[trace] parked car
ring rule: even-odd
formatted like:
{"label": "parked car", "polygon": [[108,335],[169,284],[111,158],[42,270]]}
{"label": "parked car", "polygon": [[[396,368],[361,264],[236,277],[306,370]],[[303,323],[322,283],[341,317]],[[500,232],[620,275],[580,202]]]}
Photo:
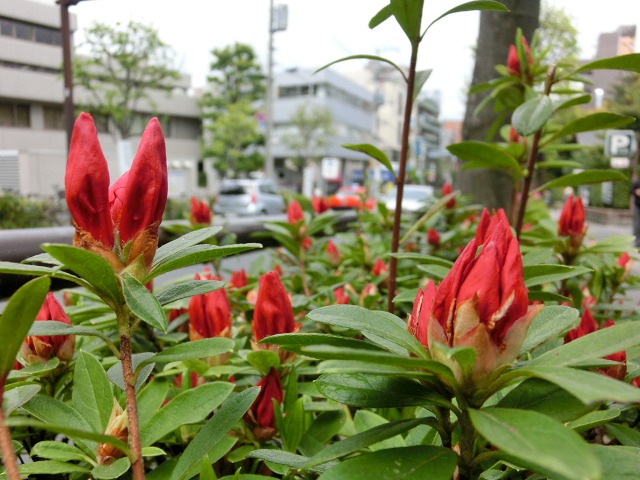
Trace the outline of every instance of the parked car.
{"label": "parked car", "polygon": [[342,186],[337,190],[335,194],[329,197],[329,208],[336,209],[359,209],[366,208],[369,210],[373,210],[376,206],[376,202],[374,198],[366,197],[366,188],[361,186]]}
{"label": "parked car", "polygon": [[[422,185],[405,185],[403,190],[402,209],[403,211],[412,212],[416,212],[424,209],[434,198],[434,190],[432,186]],[[383,201],[389,210],[396,210],[396,204],[397,188],[395,187],[383,197]]]}
{"label": "parked car", "polygon": [[267,179],[231,179],[223,181],[220,191],[215,200],[213,209],[215,214],[246,216],[283,213],[285,210],[285,203],[283,197],[278,192],[273,182]]}

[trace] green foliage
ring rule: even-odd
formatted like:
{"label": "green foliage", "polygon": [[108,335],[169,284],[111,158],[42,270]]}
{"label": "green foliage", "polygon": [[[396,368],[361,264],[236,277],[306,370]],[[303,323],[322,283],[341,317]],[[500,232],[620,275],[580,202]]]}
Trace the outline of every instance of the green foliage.
{"label": "green foliage", "polygon": [[334,134],[333,119],[331,112],[327,109],[322,107],[302,105],[291,115],[290,122],[295,131],[282,137],[282,142],[296,154],[295,162],[300,170],[312,160],[318,159],[321,150],[328,145],[328,137]]}
{"label": "green foliage", "polygon": [[55,213],[55,207],[50,201],[25,198],[9,193],[4,193],[0,195],[0,229],[35,228],[53,226],[54,223],[52,217]]}
{"label": "green foliage", "polygon": [[91,99],[89,104],[82,107],[90,112],[108,117],[113,123],[123,139],[129,138],[140,125],[135,124],[141,120],[135,114],[142,101],[149,101],[153,108],[154,103],[150,95],[152,91],[164,91],[170,95],[174,80],[179,79],[179,73],[174,67],[174,54],[169,45],[162,41],[156,29],[144,23],[131,21],[125,25],[118,23],[114,26],[101,23],[94,24],[85,33],[85,41],[79,48],[86,56],[74,56],[73,73],[75,85],[83,87],[89,92]]}

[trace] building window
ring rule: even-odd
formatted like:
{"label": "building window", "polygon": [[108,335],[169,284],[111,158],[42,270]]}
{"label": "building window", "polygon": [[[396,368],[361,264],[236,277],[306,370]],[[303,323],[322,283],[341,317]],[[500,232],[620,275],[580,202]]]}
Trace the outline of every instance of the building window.
{"label": "building window", "polygon": [[303,84],[305,85],[283,86],[278,87],[278,98],[285,98],[305,96],[316,96],[318,91],[318,84]]}
{"label": "building window", "polygon": [[44,26],[7,18],[0,18],[0,35],[11,37],[34,42],[57,46],[61,45],[61,34],[59,29]]}
{"label": "building window", "polygon": [[180,117],[172,117],[169,122],[168,136],[173,138],[182,139],[188,139],[195,140],[199,138],[201,134],[201,125],[199,120],[190,118]]}
{"label": "building window", "polygon": [[56,107],[44,107],[43,111],[44,115],[44,128],[54,130],[64,130],[64,124],[63,109]]}
{"label": "building window", "polygon": [[5,127],[30,127],[30,105],[7,102],[0,102],[0,126]]}

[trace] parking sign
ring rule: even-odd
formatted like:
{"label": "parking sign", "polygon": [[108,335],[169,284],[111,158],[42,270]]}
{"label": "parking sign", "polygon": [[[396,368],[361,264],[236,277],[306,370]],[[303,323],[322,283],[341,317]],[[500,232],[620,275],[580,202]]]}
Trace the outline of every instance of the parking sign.
{"label": "parking sign", "polygon": [[637,148],[635,132],[631,130],[606,130],[605,149],[605,155],[612,157],[622,157],[629,158],[633,156]]}

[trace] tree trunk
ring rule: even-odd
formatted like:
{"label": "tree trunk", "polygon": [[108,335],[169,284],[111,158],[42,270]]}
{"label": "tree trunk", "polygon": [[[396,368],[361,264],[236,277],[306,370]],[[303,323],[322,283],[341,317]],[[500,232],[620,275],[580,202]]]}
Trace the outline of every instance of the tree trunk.
{"label": "tree trunk", "polygon": [[[500,0],[511,12],[498,12],[488,11],[480,13],[480,23],[472,85],[488,81],[497,76],[494,68],[495,64],[505,64],[509,47],[515,40],[516,31],[519,26],[529,43],[539,22],[540,0]],[[508,211],[512,198],[513,185],[510,175],[498,170],[482,169],[460,170],[458,187],[466,194],[470,195],[474,202],[480,203],[488,208],[504,208]],[[462,133],[463,139],[484,141],[496,116],[491,107],[486,107],[477,115],[472,114],[480,102],[489,92],[484,92],[468,95]],[[507,124],[509,119],[504,119]]]}

